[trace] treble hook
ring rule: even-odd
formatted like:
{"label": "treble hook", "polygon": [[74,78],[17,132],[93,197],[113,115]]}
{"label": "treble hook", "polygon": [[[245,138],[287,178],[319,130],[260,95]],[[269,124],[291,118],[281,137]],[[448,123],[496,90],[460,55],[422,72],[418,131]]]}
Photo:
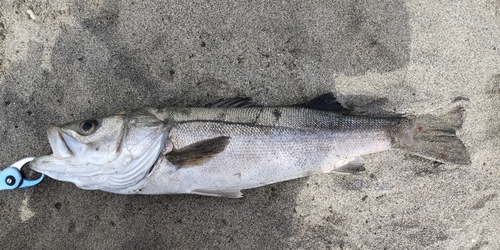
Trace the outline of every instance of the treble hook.
{"label": "treble hook", "polygon": [[42,174],[39,178],[34,180],[24,179],[20,171],[23,165],[35,159],[35,157],[28,157],[23,159],[22,159],[13,164],[2,171],[0,171],[0,190],[7,190],[19,188],[25,188],[34,186],[40,183],[46,175]]}

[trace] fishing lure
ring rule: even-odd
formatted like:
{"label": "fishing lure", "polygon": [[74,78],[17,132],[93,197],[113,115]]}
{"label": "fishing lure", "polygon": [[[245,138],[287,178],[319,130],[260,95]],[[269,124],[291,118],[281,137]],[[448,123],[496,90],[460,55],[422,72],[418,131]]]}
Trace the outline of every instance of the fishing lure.
{"label": "fishing lure", "polygon": [[44,179],[45,175],[43,174],[37,179],[32,180],[24,178],[21,172],[21,168],[27,163],[36,158],[34,157],[28,157],[20,160],[16,162],[10,166],[1,171],[0,172],[0,190],[9,190],[21,188],[25,188],[32,187],[40,183]]}

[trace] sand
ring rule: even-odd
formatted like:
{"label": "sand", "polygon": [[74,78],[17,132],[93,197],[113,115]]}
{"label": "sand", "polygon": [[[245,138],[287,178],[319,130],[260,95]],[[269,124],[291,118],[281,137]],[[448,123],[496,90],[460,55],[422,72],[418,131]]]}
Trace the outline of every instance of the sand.
{"label": "sand", "polygon": [[500,144],[500,3],[492,0],[396,1],[175,1],[6,1],[0,3],[0,164],[2,168],[26,156],[38,156],[52,153],[44,131],[51,125],[142,106],[198,106],[223,97],[247,96],[264,105],[286,105],[305,101],[325,92],[334,92],[343,104],[358,114],[376,115],[386,112],[410,115],[443,113],[457,105],[465,106],[466,118],[459,135],[469,150],[472,165],[437,164],[396,150],[365,157],[366,171],[358,175],[320,175],[244,191],[243,199],[212,198],[191,195],[128,196],[78,189],[73,185],[48,178],[34,188],[0,192],[0,241],[3,248],[74,249],[361,249],[500,249],[500,243]]}

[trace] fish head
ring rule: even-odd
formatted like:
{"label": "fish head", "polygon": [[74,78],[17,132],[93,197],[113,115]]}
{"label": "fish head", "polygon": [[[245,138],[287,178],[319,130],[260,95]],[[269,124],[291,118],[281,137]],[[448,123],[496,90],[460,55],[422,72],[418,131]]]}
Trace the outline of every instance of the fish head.
{"label": "fish head", "polygon": [[80,160],[85,160],[86,164],[97,165],[106,164],[117,159],[121,152],[121,145],[125,132],[123,117],[119,115],[115,115],[109,117],[92,119],[72,122],[50,128],[47,132],[48,137],[53,153],[55,159],[65,159],[72,158]]}
{"label": "fish head", "polygon": [[136,192],[141,183],[156,161],[163,148],[168,132],[168,125],[153,115],[143,110],[127,111],[108,116],[76,121],[52,127],[47,132],[50,145],[53,151],[52,155],[39,157],[30,163],[31,168],[58,180],[71,182],[83,189],[98,189],[111,192],[124,194]]}

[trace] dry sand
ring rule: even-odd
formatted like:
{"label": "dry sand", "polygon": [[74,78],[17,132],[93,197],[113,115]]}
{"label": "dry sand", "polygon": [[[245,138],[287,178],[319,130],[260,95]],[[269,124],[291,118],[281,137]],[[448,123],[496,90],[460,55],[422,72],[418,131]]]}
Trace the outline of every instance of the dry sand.
{"label": "dry sand", "polygon": [[396,151],[366,156],[366,171],[356,176],[324,175],[296,180],[245,191],[242,199],[213,198],[187,195],[171,196],[125,196],[96,191],[83,191],[71,184],[48,179],[35,188],[0,192],[0,240],[2,248],[53,249],[192,249],[196,248],[253,249],[500,249],[500,162],[499,157],[500,111],[500,3],[494,0],[394,1],[165,1],[18,1],[4,0],[0,5],[0,165],[4,167],[25,156],[51,154],[45,131],[50,125],[142,106],[197,106],[224,97],[247,96],[264,105],[285,105],[304,101],[324,92],[334,92],[344,104],[360,114],[375,114],[385,111],[407,114],[440,114],[458,103],[466,107],[466,120],[460,134],[473,160],[470,166],[441,165]]}

